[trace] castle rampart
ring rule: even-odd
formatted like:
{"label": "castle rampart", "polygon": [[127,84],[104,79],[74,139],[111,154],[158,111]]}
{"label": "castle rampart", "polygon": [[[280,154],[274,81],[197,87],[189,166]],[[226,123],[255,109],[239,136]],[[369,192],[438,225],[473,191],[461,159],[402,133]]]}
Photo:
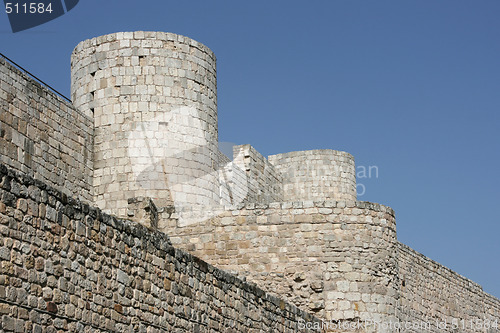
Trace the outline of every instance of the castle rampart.
{"label": "castle rampart", "polygon": [[283,201],[283,178],[281,173],[263,156],[253,147],[248,144],[233,147],[233,164],[237,167],[245,172],[245,184],[248,194],[242,202],[251,203],[266,203]]}
{"label": "castle rampart", "polygon": [[[386,324],[398,322],[431,322],[430,328],[414,327],[398,330],[402,332],[500,332],[496,327],[484,325],[500,320],[500,300],[483,292],[480,286],[397,242],[395,212],[389,207],[373,203],[357,201],[354,156],[329,149],[287,153],[264,157],[250,145],[235,146],[232,161],[218,150],[215,56],[207,47],[184,36],[157,32],[124,32],[98,37],[80,43],[72,54],[72,106],[0,58],[0,228],[0,323],[3,331],[90,331],[261,332],[301,332],[299,321],[328,320],[338,324],[377,323],[359,328],[358,332],[396,332]],[[464,320],[464,328],[450,325],[456,320]]]}
{"label": "castle rampart", "polygon": [[[500,300],[484,292],[480,285],[460,275],[446,267],[426,257],[403,244],[398,242],[398,249],[397,258],[399,271],[401,308],[399,312],[400,320],[406,322],[430,322],[432,332],[447,331],[453,332],[453,328],[459,332],[498,332],[493,325],[500,316]],[[445,322],[449,325],[446,330],[440,329],[436,324]],[[407,332],[419,332],[422,330],[408,329]]]}

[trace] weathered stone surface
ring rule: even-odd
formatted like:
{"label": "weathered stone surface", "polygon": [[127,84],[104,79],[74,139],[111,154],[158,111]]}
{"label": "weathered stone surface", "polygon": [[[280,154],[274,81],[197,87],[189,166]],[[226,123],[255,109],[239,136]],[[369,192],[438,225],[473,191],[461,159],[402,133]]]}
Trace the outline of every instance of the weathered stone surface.
{"label": "weathered stone surface", "polygon": [[[125,332],[151,331],[164,332],[319,332],[299,328],[299,321],[320,322],[315,317],[266,293],[255,285],[247,283],[181,250],[173,248],[166,235],[133,222],[114,218],[92,208],[92,218],[89,208],[81,202],[66,197],[51,188],[28,177],[22,177],[11,169],[7,172],[15,182],[14,188],[34,186],[53,195],[46,207],[51,207],[57,216],[71,208],[73,217],[67,224],[61,219],[50,219],[45,216],[35,219],[29,214],[18,209],[17,199],[5,204],[5,213],[0,213],[0,219],[7,220],[18,212],[24,217],[9,226],[4,236],[0,238],[0,325],[2,332],[42,332],[73,331],[98,332],[102,331]],[[87,233],[77,231],[83,227],[94,232],[94,237],[87,238]],[[40,197],[34,196],[31,200],[37,205],[44,205]]]}
{"label": "weathered stone surface", "polygon": [[134,34],[116,33],[82,42],[74,50],[72,56],[72,95],[74,104],[80,111],[93,113],[95,131],[94,160],[94,199],[99,207],[121,217],[127,217],[127,199],[135,197],[152,197],[160,208],[169,205],[174,200],[179,204],[196,204],[211,205],[220,203],[218,166],[220,157],[218,148],[216,82],[216,60],[212,51],[207,47],[186,37],[160,32],[147,32],[148,38],[140,38]]}

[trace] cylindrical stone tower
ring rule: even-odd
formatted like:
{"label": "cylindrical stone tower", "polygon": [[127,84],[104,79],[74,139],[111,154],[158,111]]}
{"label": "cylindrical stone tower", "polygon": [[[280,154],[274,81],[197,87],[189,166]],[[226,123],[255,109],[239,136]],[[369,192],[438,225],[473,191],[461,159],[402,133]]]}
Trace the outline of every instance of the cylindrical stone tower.
{"label": "cylindrical stone tower", "polygon": [[216,60],[212,51],[207,47],[189,38],[171,33],[155,32],[120,32],[83,41],[74,49],[71,60],[72,72],[71,94],[74,105],[78,108],[93,111],[95,123],[94,171],[94,199],[98,206],[107,212],[122,216],[127,215],[127,202],[130,197],[151,197],[157,206],[175,205],[211,205],[219,203],[219,187],[216,175],[218,131],[217,125],[216,76]]}
{"label": "cylindrical stone tower", "polygon": [[354,157],[350,154],[345,152],[326,149],[322,150],[299,151],[269,156],[268,159],[283,176],[283,191],[284,201],[300,201],[307,200],[320,201],[325,200],[348,201],[356,201],[356,179]]}

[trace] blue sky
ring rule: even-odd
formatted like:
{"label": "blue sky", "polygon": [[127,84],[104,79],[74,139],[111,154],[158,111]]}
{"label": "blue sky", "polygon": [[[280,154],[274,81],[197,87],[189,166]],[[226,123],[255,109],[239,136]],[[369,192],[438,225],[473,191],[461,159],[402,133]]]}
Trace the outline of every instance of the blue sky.
{"label": "blue sky", "polygon": [[482,285],[487,292],[500,298],[500,241],[499,205],[500,125],[500,2],[496,0],[465,1],[461,0],[356,1],[352,0],[275,1],[174,1],[82,0],[73,10],[57,19],[30,30],[12,34],[5,13],[0,13],[0,52],[4,53],[58,90],[69,96],[70,84],[70,53],[79,41],[112,32],[142,30],[166,31],[185,35],[205,44],[216,53],[218,64],[219,138],[223,141],[252,145],[264,155],[300,150],[327,148],[347,151],[354,155],[358,166],[377,166],[379,177],[358,178],[366,191],[359,199],[384,204],[396,209],[398,238],[416,250]]}

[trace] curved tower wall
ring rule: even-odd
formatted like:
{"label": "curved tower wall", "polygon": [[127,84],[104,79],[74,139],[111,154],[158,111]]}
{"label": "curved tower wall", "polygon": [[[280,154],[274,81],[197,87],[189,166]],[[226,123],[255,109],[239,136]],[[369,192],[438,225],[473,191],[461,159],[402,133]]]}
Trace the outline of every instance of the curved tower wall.
{"label": "curved tower wall", "polygon": [[[369,202],[339,201],[329,201],[279,202],[247,205],[231,211],[221,211],[220,215],[196,225],[183,226],[175,220],[177,214],[163,213],[163,224],[170,224],[165,229],[174,245],[186,250],[216,266],[243,276],[268,292],[277,294],[303,309],[329,321],[350,322],[395,322],[398,288],[396,223],[393,209]],[[363,332],[387,332],[367,327]]]}
{"label": "curved tower wall", "polygon": [[81,42],[74,50],[71,58],[72,74],[71,95],[76,108],[93,111],[95,124],[94,169],[94,199],[100,208],[108,212],[122,216],[126,215],[127,199],[140,196],[152,197],[158,206],[170,205],[174,200],[177,205],[211,205],[219,203],[219,186],[215,171],[218,154],[217,144],[218,140],[216,86],[216,60],[212,51],[207,47],[189,38],[171,33],[153,32],[128,32],[106,35]]}
{"label": "curved tower wall", "polygon": [[308,200],[319,201],[323,200],[356,201],[356,178],[354,158],[351,154],[345,152],[326,149],[322,150],[299,151],[269,156],[268,160],[283,175],[283,195],[285,201],[299,201]]}

